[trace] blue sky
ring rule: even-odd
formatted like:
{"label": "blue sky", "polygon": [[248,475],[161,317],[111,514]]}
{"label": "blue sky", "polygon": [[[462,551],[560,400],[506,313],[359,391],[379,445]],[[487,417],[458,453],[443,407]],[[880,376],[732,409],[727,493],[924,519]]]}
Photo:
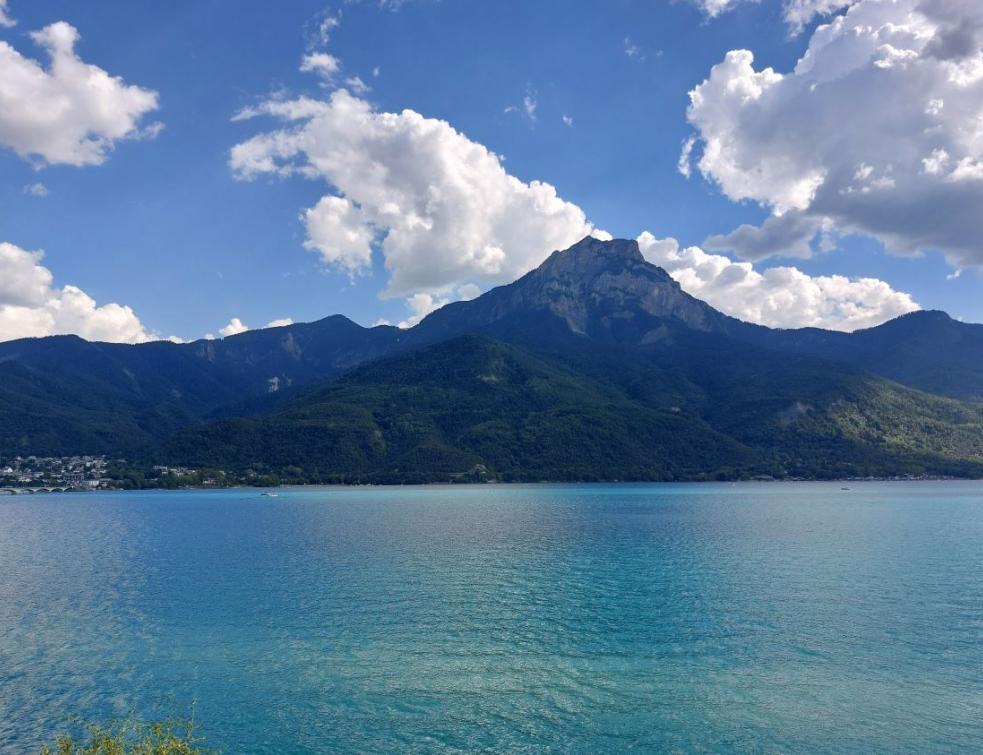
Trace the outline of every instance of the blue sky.
{"label": "blue sky", "polygon": [[[230,149],[258,136],[304,125],[262,115],[233,121],[235,113],[305,97],[325,101],[341,88],[376,114],[413,110],[425,119],[443,119],[464,137],[502,157],[503,169],[522,182],[544,181],[597,228],[631,239],[647,230],[660,240],[678,239],[679,250],[775,216],[786,189],[741,188],[722,164],[698,168],[699,151],[725,118],[716,108],[697,124],[687,117],[690,94],[733,49],[754,52],[753,70],[791,71],[807,49],[821,15],[795,35],[782,2],[740,3],[713,18],[695,3],[652,0],[592,2],[475,2],[408,0],[400,4],[307,2],[273,3],[196,0],[108,2],[8,0],[6,12],[16,25],[0,29],[0,39],[19,55],[48,66],[47,54],[29,34],[62,20],[78,30],[77,58],[156,96],[158,107],[140,116],[141,138],[114,138],[101,164],[73,165],[0,147],[0,240],[25,251],[41,250],[54,288],[75,285],[98,303],[117,302],[131,308],[147,333],[189,339],[216,332],[234,317],[254,328],[276,319],[311,320],[338,312],[368,326],[381,318],[396,324],[444,300],[471,295],[531,265],[528,255],[494,273],[416,274],[442,262],[424,259],[428,239],[415,237],[398,274],[413,282],[387,298],[390,279],[377,215],[369,266],[318,249],[302,216],[325,196],[351,197],[360,213],[366,204],[353,184],[338,188],[332,173],[280,175],[230,166]],[[926,242],[920,229],[882,228],[850,205],[850,187],[839,190],[840,203],[820,197],[781,216],[808,218],[812,257],[763,256],[730,238],[707,251],[710,256],[752,260],[756,272],[793,265],[804,275],[876,278],[923,307],[943,309],[969,321],[983,321],[983,296],[974,258],[958,239]],[[300,70],[303,56],[317,52],[333,55],[341,66],[331,79]],[[746,317],[740,294],[695,286],[717,305]],[[677,169],[681,147],[694,134],[698,140],[689,178]],[[846,111],[826,129],[864,129]],[[744,165],[752,145],[749,127],[739,134]],[[788,149],[766,139],[753,142],[755,150]],[[894,298],[882,311],[891,316],[906,308]],[[776,110],[773,122],[781,130],[790,111]],[[817,324],[838,326],[839,309]],[[651,247],[653,261],[663,261],[666,247]],[[337,19],[325,35],[318,32],[325,19]],[[396,147],[380,159],[400,160]],[[370,90],[345,81],[357,76]],[[958,164],[950,146],[946,164]]]}

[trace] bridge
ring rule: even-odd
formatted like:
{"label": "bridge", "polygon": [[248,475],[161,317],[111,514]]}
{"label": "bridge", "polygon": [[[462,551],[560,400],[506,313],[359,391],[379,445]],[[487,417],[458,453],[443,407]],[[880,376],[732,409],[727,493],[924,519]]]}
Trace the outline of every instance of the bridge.
{"label": "bridge", "polygon": [[13,495],[68,492],[73,491],[82,490],[81,488],[66,486],[52,486],[48,487],[36,487],[16,488],[12,487],[0,488],[0,495]]}

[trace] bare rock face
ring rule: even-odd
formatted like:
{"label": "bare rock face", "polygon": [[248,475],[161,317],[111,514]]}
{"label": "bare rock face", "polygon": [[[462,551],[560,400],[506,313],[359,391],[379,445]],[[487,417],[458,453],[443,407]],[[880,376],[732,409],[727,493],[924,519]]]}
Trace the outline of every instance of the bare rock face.
{"label": "bare rock face", "polygon": [[547,313],[563,321],[572,333],[643,344],[655,343],[669,337],[666,323],[677,323],[698,331],[726,331],[734,321],[682,291],[678,283],[662,269],[644,260],[635,240],[606,240],[587,237],[568,249],[554,252],[540,266],[512,284],[495,289],[476,300],[460,305],[451,305],[429,316],[420,327],[424,332],[430,328],[444,332],[466,329],[477,329],[524,316],[534,319]]}
{"label": "bare rock face", "polygon": [[706,304],[686,294],[666,271],[644,260],[635,240],[602,241],[588,236],[567,250],[554,252],[538,269],[522,280],[530,298],[537,296],[556,314],[565,318],[575,332],[585,332],[590,323],[599,318],[601,323],[619,320],[635,320],[641,312],[656,318],[678,320],[696,330],[711,330],[722,316]]}

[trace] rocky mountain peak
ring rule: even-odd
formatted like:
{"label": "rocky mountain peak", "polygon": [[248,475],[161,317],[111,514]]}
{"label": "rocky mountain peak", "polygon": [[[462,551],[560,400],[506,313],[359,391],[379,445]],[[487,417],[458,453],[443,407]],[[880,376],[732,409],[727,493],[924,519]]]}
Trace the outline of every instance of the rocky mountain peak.
{"label": "rocky mountain peak", "polygon": [[613,276],[637,276],[669,283],[674,283],[665,271],[645,261],[636,241],[623,239],[603,240],[588,236],[567,249],[555,251],[536,269],[515,284],[524,284],[528,280],[553,278],[561,280],[567,285],[588,289],[595,285],[598,278],[609,278]]}
{"label": "rocky mountain peak", "polygon": [[541,266],[515,284],[525,289],[527,299],[538,300],[556,314],[564,317],[575,332],[606,330],[614,326],[623,331],[626,323],[632,326],[627,329],[643,339],[652,320],[678,320],[695,329],[708,330],[723,316],[704,303],[683,292],[679,285],[665,270],[645,261],[635,240],[617,239],[605,240],[588,237],[564,251],[554,252]]}
{"label": "rocky mountain peak", "polygon": [[555,251],[537,268],[513,283],[490,291],[474,301],[452,305],[430,315],[421,325],[421,331],[438,330],[442,333],[475,330],[479,332],[499,322],[527,316],[531,318],[547,313],[564,321],[571,332],[609,340],[644,342],[665,336],[665,321],[675,321],[697,330],[713,330],[729,319],[706,304],[685,293],[666,271],[644,260],[636,241],[623,239],[604,240],[587,237],[565,250]]}
{"label": "rocky mountain peak", "polygon": [[554,252],[549,259],[564,255],[566,258],[587,259],[595,261],[603,260],[611,262],[617,261],[628,262],[644,262],[637,241],[629,239],[601,239],[591,236],[587,236],[565,250]]}

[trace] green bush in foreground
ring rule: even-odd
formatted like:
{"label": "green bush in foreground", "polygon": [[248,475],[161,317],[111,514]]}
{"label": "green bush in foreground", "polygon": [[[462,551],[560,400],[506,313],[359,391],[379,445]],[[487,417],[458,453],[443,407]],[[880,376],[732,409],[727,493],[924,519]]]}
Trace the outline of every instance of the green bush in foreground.
{"label": "green bush in foreground", "polygon": [[171,721],[144,723],[128,719],[121,721],[114,721],[107,726],[88,724],[84,741],[80,741],[67,734],[59,735],[54,749],[46,745],[41,751],[41,755],[207,755],[218,751],[202,749],[203,738],[197,734],[197,724],[193,721]]}

